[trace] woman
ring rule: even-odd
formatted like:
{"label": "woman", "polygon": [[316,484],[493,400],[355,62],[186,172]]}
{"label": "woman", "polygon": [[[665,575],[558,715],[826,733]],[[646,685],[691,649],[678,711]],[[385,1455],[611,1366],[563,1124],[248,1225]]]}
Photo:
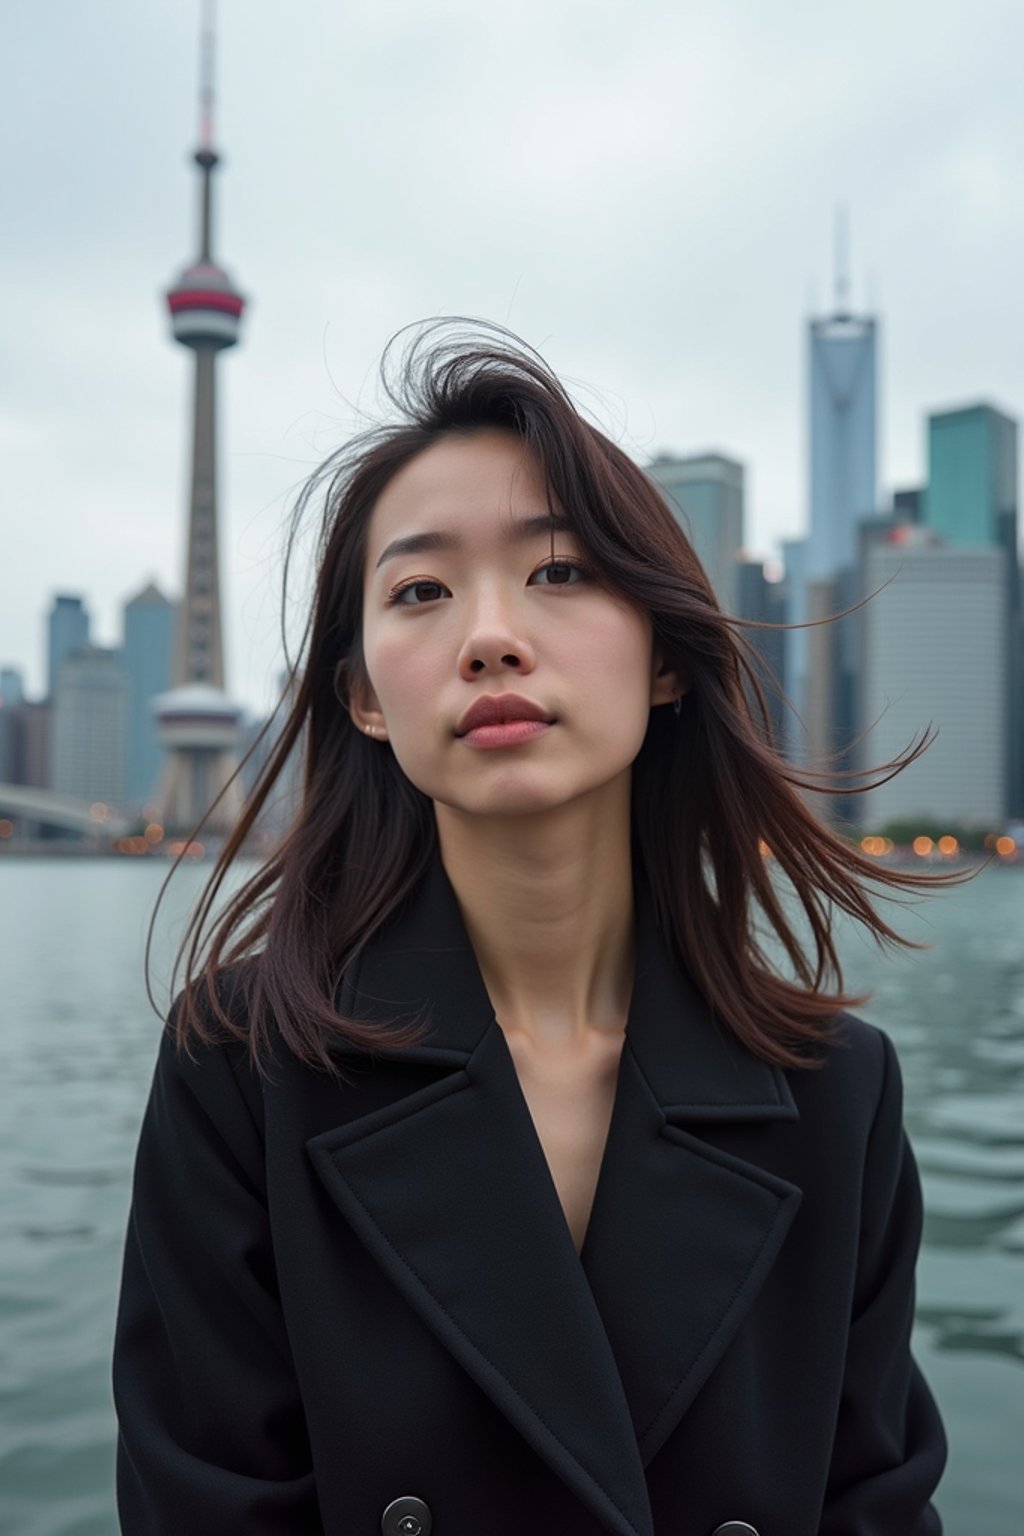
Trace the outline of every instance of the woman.
{"label": "woman", "polygon": [[[863,882],[920,888],[927,878],[874,866],[817,820],[798,792],[822,782],[779,756],[739,621],[723,614],[686,537],[642,472],[577,411],[541,360],[496,328],[475,335],[427,333],[407,351],[394,401],[405,419],[349,444],[302,495],[328,484],[311,624],[286,726],[194,918],[186,977],[162,1039],[137,1155],[114,1356],[120,1516],[127,1534],[518,1536],[934,1536],[941,1528],[930,1499],[945,1462],[943,1425],[909,1348],[921,1207],[918,1174],[902,1127],[900,1070],[886,1034],[849,1012],[828,921],[833,902],[885,940],[906,944],[871,907]],[[302,801],[283,843],[221,912],[200,970],[200,936],[224,873],[297,747],[306,753]],[[771,966],[752,924],[756,904],[789,957],[796,981]],[[778,874],[787,878],[810,922],[813,963],[786,915]]]}

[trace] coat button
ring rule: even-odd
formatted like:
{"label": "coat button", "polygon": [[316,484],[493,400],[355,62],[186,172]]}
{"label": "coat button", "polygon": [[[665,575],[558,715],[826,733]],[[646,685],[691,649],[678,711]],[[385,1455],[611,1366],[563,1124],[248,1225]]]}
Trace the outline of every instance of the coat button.
{"label": "coat button", "polygon": [[401,1496],[390,1502],[383,1512],[381,1523],[382,1536],[429,1536],[432,1528],[432,1517],[428,1505],[416,1496]]}
{"label": "coat button", "polygon": [[742,1521],[728,1521],[718,1526],[710,1536],[759,1536],[758,1531],[751,1525]]}

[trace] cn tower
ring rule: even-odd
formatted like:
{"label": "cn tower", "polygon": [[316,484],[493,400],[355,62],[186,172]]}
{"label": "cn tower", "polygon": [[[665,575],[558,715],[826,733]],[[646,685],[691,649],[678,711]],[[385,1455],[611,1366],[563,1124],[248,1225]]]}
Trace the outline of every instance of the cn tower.
{"label": "cn tower", "polygon": [[[223,690],[225,685],[218,547],[216,454],[216,361],[219,351],[236,344],[245,301],[226,272],[213,258],[213,173],[221,158],[213,146],[213,71],[214,41],[212,0],[206,1],[201,32],[200,132],[194,160],[200,171],[199,258],[184,268],[166,296],[174,339],[195,355],[191,474],[183,597],[178,619],[172,689],[152,701],[160,740],[167,750],[166,770],[158,800],[160,818],[168,834],[187,834],[196,828],[234,772],[240,710]],[[241,809],[241,791],[236,780],[205,824],[213,835],[225,833]]]}

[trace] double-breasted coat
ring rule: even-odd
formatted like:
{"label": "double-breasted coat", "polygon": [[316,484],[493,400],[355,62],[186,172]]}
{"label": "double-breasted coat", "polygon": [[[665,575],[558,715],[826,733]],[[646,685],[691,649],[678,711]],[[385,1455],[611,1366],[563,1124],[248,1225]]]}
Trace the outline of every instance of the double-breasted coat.
{"label": "double-breasted coat", "polygon": [[342,1049],[347,1084],[302,1066],[278,1041],[271,1083],[262,1083],[238,1042],[199,1049],[195,1064],[163,1033],[139,1141],[114,1347],[118,1504],[125,1536],[533,1536],[936,1536],[941,1526],[931,1500],[947,1454],[941,1418],[909,1349],[921,1215],[920,1180],[902,1125],[901,1075],[887,1035],[850,1013],[821,1071],[782,1071],[755,1057],[718,1023],[660,938],[644,882],[636,888],[636,972],[608,1137],[582,1253],[577,1255],[502,1029],[496,1021],[451,884],[437,854],[413,898],[365,950],[338,997],[342,1009],[364,1018],[411,1017],[429,1002],[434,1023],[428,1043],[382,1055]]}

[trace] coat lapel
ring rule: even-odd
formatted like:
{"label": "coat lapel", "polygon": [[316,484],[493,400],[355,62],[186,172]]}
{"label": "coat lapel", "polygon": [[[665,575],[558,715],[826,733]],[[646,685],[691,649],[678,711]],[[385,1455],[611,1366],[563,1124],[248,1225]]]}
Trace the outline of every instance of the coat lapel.
{"label": "coat lapel", "polygon": [[686,974],[672,963],[656,929],[651,901],[638,881],[636,974],[609,1135],[581,1259],[617,1361],[644,1466],[654,1457],[727,1348],[770,1271],[802,1197],[794,1184],[716,1148],[686,1126],[735,1121],[796,1121],[799,1117],[785,1075],[752,1055],[714,1017]]}
{"label": "coat lapel", "polygon": [[685,1126],[692,1121],[797,1119],[785,1075],[755,1058],[714,1022],[703,1000],[666,952],[643,880],[636,882],[636,974],[608,1139],[582,1254],[577,1256],[514,1065],[482,980],[452,886],[437,852],[404,910],[368,945],[337,998],[349,1017],[406,1020],[431,1007],[432,1029],[426,1043],[376,1057],[381,1073],[393,1057],[444,1069],[427,1085],[309,1140],[308,1152],[334,1202],[394,1284],[480,1387],[559,1476],[615,1536],[654,1536],[644,1471],[722,1355],[770,1270],[801,1197],[797,1187],[707,1144]]}

